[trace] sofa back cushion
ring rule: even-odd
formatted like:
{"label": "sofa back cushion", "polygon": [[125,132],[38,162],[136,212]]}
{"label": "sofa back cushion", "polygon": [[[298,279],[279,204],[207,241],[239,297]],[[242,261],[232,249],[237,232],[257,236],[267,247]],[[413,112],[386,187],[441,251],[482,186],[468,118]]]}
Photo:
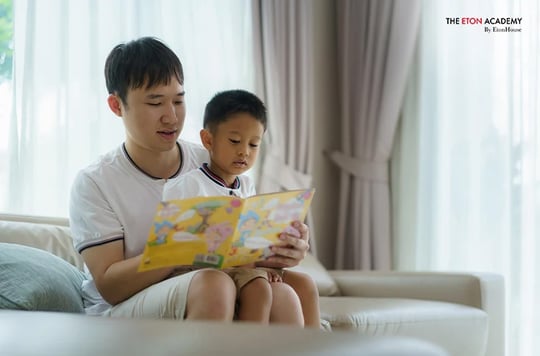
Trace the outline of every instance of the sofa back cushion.
{"label": "sofa back cushion", "polygon": [[320,296],[332,296],[340,294],[339,288],[324,266],[320,262],[317,258],[310,253],[308,253],[302,262],[297,266],[289,269],[292,270],[309,274],[315,282],[318,288]]}
{"label": "sofa back cushion", "polygon": [[[74,249],[70,232],[68,225],[69,219],[15,215],[0,214],[0,242],[6,242],[19,244],[33,247],[48,251],[65,260],[82,270],[83,266],[83,261],[81,256]],[[326,296],[339,295],[340,293],[337,285],[326,269],[314,255],[307,254],[306,258],[297,266],[291,269],[301,272],[309,274],[314,280],[321,296]]]}
{"label": "sofa back cushion", "polygon": [[83,261],[81,256],[74,249],[67,219],[42,218],[12,215],[0,214],[0,242],[13,243],[32,247],[47,251],[61,258],[82,270],[83,266]]}

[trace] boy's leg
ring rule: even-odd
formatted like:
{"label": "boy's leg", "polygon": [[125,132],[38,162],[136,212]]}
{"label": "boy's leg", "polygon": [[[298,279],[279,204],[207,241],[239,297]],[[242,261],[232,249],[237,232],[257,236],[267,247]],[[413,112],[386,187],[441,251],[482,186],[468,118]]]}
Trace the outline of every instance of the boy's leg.
{"label": "boy's leg", "polygon": [[247,282],[240,290],[239,295],[238,319],[239,321],[251,321],[264,324],[268,324],[270,320],[270,313],[272,305],[272,290],[269,282],[264,278],[258,277]]}
{"label": "boy's leg", "polygon": [[231,268],[224,270],[233,280],[237,288],[238,304],[235,319],[243,321],[253,321],[265,324],[269,324],[270,314],[270,310],[272,303],[272,291],[269,285],[267,272],[262,270],[251,268]]}
{"label": "boy's leg", "polygon": [[273,298],[272,302],[272,306],[270,314],[270,322],[273,323],[288,324],[304,327],[304,318],[302,314],[302,307],[298,296],[291,286],[281,282],[276,283],[270,283]]}
{"label": "boy's leg", "polygon": [[308,327],[321,328],[320,319],[319,294],[316,284],[309,275],[302,273],[293,271],[285,270],[283,277],[283,282],[291,286],[297,294],[301,303],[305,326]]}

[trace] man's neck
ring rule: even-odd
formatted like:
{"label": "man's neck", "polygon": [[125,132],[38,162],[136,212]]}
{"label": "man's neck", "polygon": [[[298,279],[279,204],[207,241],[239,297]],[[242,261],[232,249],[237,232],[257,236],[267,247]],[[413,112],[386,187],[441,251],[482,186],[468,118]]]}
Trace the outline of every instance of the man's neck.
{"label": "man's neck", "polygon": [[178,142],[171,151],[158,152],[142,149],[127,142],[124,144],[124,148],[129,158],[138,169],[147,175],[156,179],[167,179],[176,175],[179,171],[182,163],[181,151]]}

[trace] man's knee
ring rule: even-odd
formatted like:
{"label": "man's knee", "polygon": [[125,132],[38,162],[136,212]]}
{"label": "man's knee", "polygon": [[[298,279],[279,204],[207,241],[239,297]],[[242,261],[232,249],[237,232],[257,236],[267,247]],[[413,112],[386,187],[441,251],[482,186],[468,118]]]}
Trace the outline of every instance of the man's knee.
{"label": "man's knee", "polygon": [[188,291],[188,297],[186,309],[186,318],[191,319],[209,319],[232,320],[234,313],[236,294],[236,288],[231,278],[223,272],[216,270],[207,269],[198,271],[192,279]]}

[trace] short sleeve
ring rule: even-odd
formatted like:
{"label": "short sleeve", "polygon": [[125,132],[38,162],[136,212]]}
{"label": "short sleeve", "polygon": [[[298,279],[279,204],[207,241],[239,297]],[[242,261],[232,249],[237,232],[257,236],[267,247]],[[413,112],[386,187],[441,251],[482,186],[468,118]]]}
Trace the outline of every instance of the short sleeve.
{"label": "short sleeve", "polygon": [[114,211],[95,182],[84,172],[80,172],[75,179],[71,190],[70,199],[70,226],[74,242],[75,249],[79,252],[85,248],[94,244],[114,240],[122,237],[124,233],[121,225]]}

